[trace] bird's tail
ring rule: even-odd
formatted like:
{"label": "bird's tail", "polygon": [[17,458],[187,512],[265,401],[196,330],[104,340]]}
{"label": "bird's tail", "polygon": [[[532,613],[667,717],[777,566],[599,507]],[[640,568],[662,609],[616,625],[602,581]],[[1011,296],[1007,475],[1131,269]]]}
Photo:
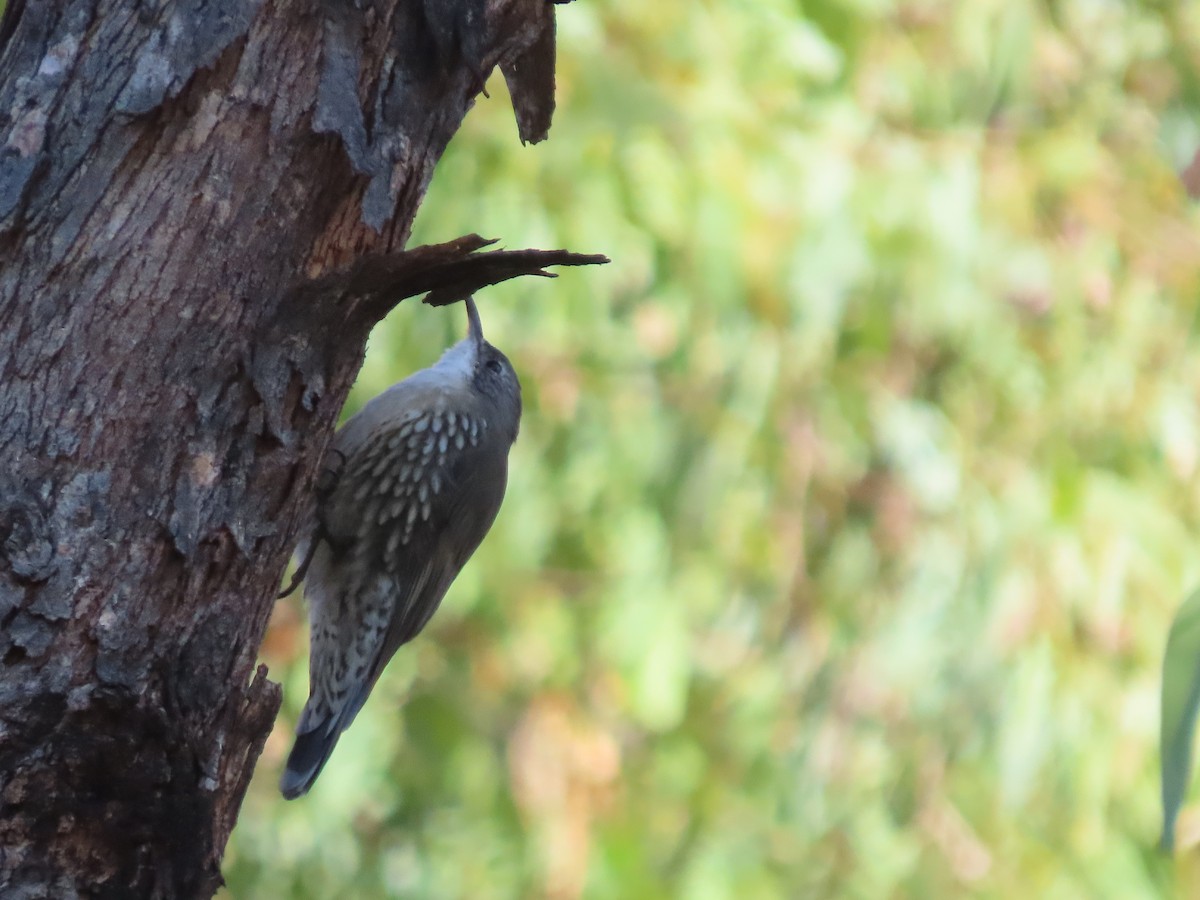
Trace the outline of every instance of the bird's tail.
{"label": "bird's tail", "polygon": [[[306,586],[306,594],[314,611],[310,668],[310,694],[297,725],[295,741],[279,785],[285,799],[295,799],[309,790],[327,762],[343,732],[350,726],[366,701],[387,657],[381,657],[380,635],[374,631],[375,642],[364,641],[360,635],[346,632],[348,624],[335,622],[334,630],[321,626],[321,610],[338,609],[355,611],[354,598],[338,597],[329,589],[328,556],[317,553]],[[385,593],[393,589],[390,580],[382,579],[375,586],[375,591]],[[347,645],[353,652],[349,657],[340,649]]]}
{"label": "bird's tail", "polygon": [[301,720],[293,747],[288,757],[280,783],[280,789],[285,799],[294,799],[307,793],[319,775],[330,756],[343,730],[335,717],[312,723],[311,727],[305,728],[308,710]]}
{"label": "bird's tail", "polygon": [[285,799],[294,799],[305,794],[316,780],[333,751],[340,737],[360,712],[375,682],[377,675],[358,683],[352,695],[339,711],[331,712],[325,704],[311,696],[301,715],[295,742],[287,760],[279,788]]}

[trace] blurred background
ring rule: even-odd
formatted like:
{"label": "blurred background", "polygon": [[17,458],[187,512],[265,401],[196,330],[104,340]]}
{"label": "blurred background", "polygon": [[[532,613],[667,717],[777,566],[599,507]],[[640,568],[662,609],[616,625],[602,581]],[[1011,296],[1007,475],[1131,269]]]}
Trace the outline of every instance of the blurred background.
{"label": "blurred background", "polygon": [[[608,253],[612,265],[494,287],[479,296],[488,336],[510,355],[525,384],[526,409],[502,515],[425,633],[398,654],[309,797],[286,805],[275,787],[307,689],[307,629],[296,597],[280,604],[262,654],[286,695],[224,862],[229,898],[463,898],[1098,897],[1185,896],[1200,892],[1200,801],[1184,805],[1177,861],[1158,856],[1158,675],[1169,620],[1185,593],[1200,583],[1200,354],[1194,347],[1200,303],[1200,222],[1187,190],[1200,176],[1200,4],[1103,0],[725,0],[592,0],[559,7],[558,114],[548,143],[521,147],[502,78],[494,77],[437,171],[413,243],[479,232],[506,245]],[[438,355],[466,329],[462,314],[408,302],[380,326],[347,411]]]}

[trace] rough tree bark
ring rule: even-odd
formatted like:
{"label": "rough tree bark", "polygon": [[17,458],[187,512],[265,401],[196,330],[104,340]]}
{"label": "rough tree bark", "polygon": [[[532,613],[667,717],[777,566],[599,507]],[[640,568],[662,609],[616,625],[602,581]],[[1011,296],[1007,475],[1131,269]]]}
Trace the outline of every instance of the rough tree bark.
{"label": "rough tree bark", "polygon": [[486,242],[474,237],[404,252],[412,220],[437,161],[493,66],[508,78],[523,140],[544,138],[553,106],[554,6],[538,0],[9,0],[0,42],[0,897],[209,897],[220,883],[219,861],[280,699],[255,657],[319,460],[362,357],[368,330],[402,298],[432,290],[431,302],[450,303],[474,288],[550,265],[601,261],[559,251],[479,252]]}

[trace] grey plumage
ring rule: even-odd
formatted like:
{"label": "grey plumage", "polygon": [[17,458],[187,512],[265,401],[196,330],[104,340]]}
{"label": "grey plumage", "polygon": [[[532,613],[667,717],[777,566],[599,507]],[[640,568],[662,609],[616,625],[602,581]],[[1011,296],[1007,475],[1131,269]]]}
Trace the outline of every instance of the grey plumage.
{"label": "grey plumage", "polygon": [[508,452],[516,439],[521,411],[520,385],[506,356],[484,340],[475,302],[466,300],[471,334],[446,352],[434,366],[415,373],[370,401],[338,431],[329,454],[330,484],[317,493],[316,524],[296,554],[309,562],[305,585],[311,624],[310,692],[280,786],[289,800],[306,792],[318,776],[342,732],[352,723],[390,657],[424,628],[456,576],[487,533],[498,512],[506,486]]}

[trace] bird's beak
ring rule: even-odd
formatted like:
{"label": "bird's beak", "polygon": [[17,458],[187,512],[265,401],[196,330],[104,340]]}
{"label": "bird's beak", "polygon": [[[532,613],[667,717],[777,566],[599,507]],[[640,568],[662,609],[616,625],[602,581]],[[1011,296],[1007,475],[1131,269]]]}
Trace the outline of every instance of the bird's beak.
{"label": "bird's beak", "polygon": [[484,338],[482,330],[481,320],[473,297],[469,296],[465,300],[469,323],[469,336],[476,346],[477,350],[482,349],[484,342]]}

